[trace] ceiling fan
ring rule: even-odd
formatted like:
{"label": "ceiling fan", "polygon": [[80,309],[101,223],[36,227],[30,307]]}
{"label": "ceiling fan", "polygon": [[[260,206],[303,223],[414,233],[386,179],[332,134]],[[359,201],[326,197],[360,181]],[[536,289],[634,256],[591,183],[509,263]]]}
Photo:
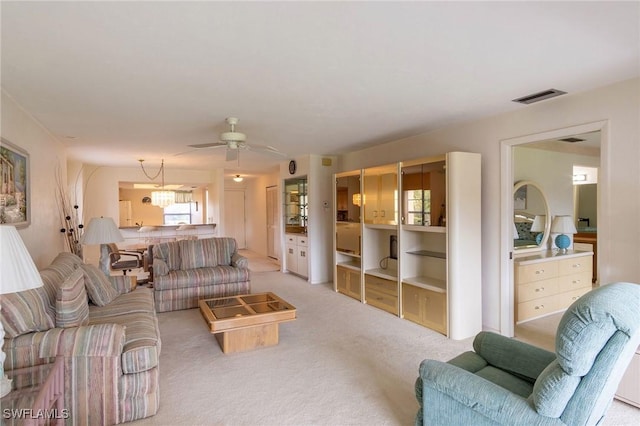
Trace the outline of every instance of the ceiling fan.
{"label": "ceiling fan", "polygon": [[240,150],[249,150],[255,152],[277,156],[286,157],[286,155],[273,147],[264,145],[248,144],[246,141],[246,136],[244,133],[236,132],[235,127],[239,120],[238,118],[230,117],[225,119],[230,127],[230,131],[221,133],[219,138],[219,142],[190,145],[187,146],[198,149],[219,148],[226,148],[226,161],[239,160],[239,154]]}

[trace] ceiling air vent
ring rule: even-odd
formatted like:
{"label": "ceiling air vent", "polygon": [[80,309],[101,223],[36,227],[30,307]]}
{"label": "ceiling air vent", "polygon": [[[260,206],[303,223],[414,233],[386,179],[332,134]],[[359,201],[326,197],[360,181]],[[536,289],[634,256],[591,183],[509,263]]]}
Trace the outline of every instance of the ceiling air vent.
{"label": "ceiling air vent", "polygon": [[582,139],[574,137],[569,137],[567,138],[559,139],[559,141],[571,143],[573,143],[585,141],[585,139]]}
{"label": "ceiling air vent", "polygon": [[556,89],[549,89],[544,91],[518,98],[512,101],[524,104],[529,104],[537,102],[558,96],[559,96],[567,93]]}

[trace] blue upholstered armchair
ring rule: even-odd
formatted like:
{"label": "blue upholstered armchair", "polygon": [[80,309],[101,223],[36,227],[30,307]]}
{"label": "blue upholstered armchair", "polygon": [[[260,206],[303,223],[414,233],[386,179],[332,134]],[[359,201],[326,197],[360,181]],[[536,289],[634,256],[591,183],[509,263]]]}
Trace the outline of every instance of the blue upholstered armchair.
{"label": "blue upholstered armchair", "polygon": [[570,306],[561,319],[556,336],[556,354],[494,333],[482,332],[476,336],[473,345],[475,352],[466,352],[446,363],[425,359],[420,366],[420,376],[416,382],[416,393],[420,406],[415,425],[494,425],[498,424],[555,425],[594,425],[601,421],[610,405],[620,380],[640,342],[640,284],[615,283],[592,290]]}

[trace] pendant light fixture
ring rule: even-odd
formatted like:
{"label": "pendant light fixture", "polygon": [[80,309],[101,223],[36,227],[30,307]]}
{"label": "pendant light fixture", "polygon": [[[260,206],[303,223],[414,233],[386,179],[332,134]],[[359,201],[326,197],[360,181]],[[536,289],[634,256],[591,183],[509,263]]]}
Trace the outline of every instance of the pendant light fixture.
{"label": "pendant light fixture", "polygon": [[144,168],[143,161],[145,160],[141,159],[137,161],[139,161],[143,172],[147,178],[153,181],[161,174],[161,190],[155,190],[151,192],[151,204],[158,207],[164,208],[175,203],[175,192],[173,191],[165,190],[164,175],[164,160],[161,161],[161,165],[159,170],[157,174],[153,177],[149,176]]}
{"label": "pendant light fixture", "polygon": [[236,174],[234,178],[233,176],[233,180],[236,182],[241,182],[243,181],[243,177],[241,175],[237,174],[237,176]]}

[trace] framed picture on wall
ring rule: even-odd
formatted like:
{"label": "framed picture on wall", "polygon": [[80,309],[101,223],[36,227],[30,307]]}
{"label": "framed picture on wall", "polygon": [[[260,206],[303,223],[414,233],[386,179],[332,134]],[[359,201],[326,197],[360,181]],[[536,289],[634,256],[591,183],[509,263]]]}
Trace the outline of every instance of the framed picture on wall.
{"label": "framed picture on wall", "polygon": [[28,226],[30,223],[30,213],[31,208],[30,199],[30,189],[29,154],[24,150],[13,144],[4,138],[0,139],[0,223],[13,225],[19,228]]}

